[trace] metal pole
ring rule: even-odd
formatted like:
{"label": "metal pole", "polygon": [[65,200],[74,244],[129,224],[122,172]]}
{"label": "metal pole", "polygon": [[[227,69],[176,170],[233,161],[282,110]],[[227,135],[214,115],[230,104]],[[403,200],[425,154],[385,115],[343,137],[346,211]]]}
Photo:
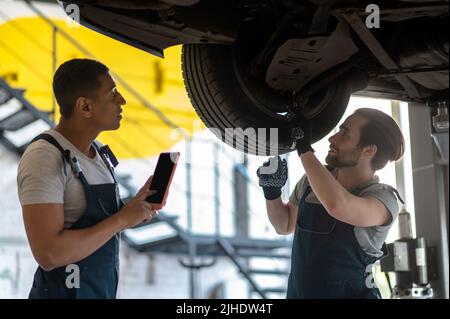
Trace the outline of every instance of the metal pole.
{"label": "metal pole", "polygon": [[189,265],[190,263],[189,271],[190,293],[190,299],[196,299],[197,297],[197,288],[198,278],[197,269],[194,264],[195,260],[196,252],[196,246],[195,242],[191,239],[189,242]]}
{"label": "metal pole", "polygon": [[[189,262],[191,266],[194,265],[196,250],[195,242],[193,241],[192,234],[193,225],[192,220],[192,194],[191,163],[192,158],[191,153],[191,137],[186,138],[186,185],[187,207],[187,223],[189,242],[188,241]],[[196,271],[194,267],[189,267],[190,297],[192,299],[196,298]]]}
{"label": "metal pole", "polygon": [[[404,159],[395,162],[396,187],[396,188],[399,193],[402,197],[402,198],[406,200],[405,182],[404,163]],[[392,116],[399,126],[401,129],[402,127],[400,112],[400,103],[397,101],[392,100],[391,103],[391,110]]]}
{"label": "metal pole", "polygon": [[245,157],[244,159],[244,164],[236,163],[235,162],[233,170],[234,196],[234,202],[235,218],[234,222],[235,226],[235,236],[240,237],[249,237],[249,217],[248,196],[248,192],[246,170]]}
{"label": "metal pole", "polygon": [[432,127],[431,129],[430,109],[421,104],[411,103],[408,108],[410,123],[415,123],[410,128],[411,152],[413,179],[414,200],[416,224],[416,236],[425,238],[429,246],[433,246],[437,248],[438,255],[437,260],[438,264],[439,278],[435,280],[431,280],[431,285],[435,293],[434,298],[449,298],[448,229],[448,213],[445,208],[445,201],[448,193],[444,186],[443,167],[436,164],[435,152],[433,142],[431,135]]}
{"label": "metal pole", "polygon": [[192,233],[192,194],[191,165],[191,138],[187,138],[186,141],[186,184],[187,206],[187,220],[188,232],[190,236]]}
{"label": "metal pole", "polygon": [[213,161],[214,159],[214,177],[215,207],[215,233],[216,237],[220,237],[220,187],[219,189],[220,183],[219,185],[220,180],[219,161],[218,156],[219,148],[219,144],[216,142],[214,142]]}

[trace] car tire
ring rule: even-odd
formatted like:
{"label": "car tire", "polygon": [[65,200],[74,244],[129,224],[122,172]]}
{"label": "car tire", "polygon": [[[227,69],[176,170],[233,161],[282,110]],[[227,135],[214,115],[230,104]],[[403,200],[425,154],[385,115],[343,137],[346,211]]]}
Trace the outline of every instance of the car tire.
{"label": "car tire", "polygon": [[[284,97],[270,88],[262,81],[258,82],[247,74],[245,64],[232,46],[203,44],[189,44],[182,47],[182,64],[183,76],[188,95],[196,112],[203,122],[216,136],[229,145],[239,150],[250,154],[261,155],[270,155],[288,153],[292,142],[290,135],[292,125],[286,118],[284,106],[292,101],[292,97]],[[330,85],[310,98],[306,104],[305,110],[314,110],[303,114],[312,122],[312,138],[313,142],[320,140],[336,126],[346,109],[352,90],[351,81],[339,78]],[[261,136],[262,131],[257,129],[278,128],[278,144],[270,142],[268,129],[266,136]],[[231,131],[234,136],[232,140],[229,135]],[[239,127],[243,130],[234,130]],[[256,134],[246,134],[252,132]]]}

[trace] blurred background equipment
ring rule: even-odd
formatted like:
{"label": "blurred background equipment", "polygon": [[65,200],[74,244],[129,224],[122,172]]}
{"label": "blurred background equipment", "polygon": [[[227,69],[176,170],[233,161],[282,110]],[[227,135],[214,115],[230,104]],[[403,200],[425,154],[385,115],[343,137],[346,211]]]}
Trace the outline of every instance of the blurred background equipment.
{"label": "blurred background equipment", "polygon": [[436,247],[428,247],[425,238],[421,237],[417,238],[413,238],[411,225],[410,214],[403,208],[398,217],[399,221],[399,232],[400,238],[392,243],[388,244],[388,255],[380,261],[381,267],[381,271],[387,273],[391,272],[395,274],[395,286],[391,287],[391,298],[411,298],[428,299],[433,297],[433,290],[430,281],[438,279],[436,257]]}

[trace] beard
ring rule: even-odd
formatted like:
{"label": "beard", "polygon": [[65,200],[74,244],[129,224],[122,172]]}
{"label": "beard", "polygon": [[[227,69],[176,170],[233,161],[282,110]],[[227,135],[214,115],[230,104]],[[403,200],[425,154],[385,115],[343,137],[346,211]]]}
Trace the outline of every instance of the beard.
{"label": "beard", "polygon": [[347,167],[351,167],[356,166],[360,157],[362,150],[359,148],[354,148],[353,150],[347,151],[344,153],[339,152],[338,150],[333,154],[328,154],[326,157],[325,162],[329,165],[335,168]]}

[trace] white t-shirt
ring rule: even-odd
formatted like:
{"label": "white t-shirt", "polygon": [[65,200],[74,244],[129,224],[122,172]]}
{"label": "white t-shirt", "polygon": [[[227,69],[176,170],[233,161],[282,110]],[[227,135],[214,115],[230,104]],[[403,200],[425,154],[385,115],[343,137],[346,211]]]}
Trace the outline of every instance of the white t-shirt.
{"label": "white t-shirt", "polygon": [[[17,182],[19,199],[22,206],[32,204],[56,203],[64,205],[64,227],[68,228],[80,218],[86,209],[86,200],[81,180],[73,173],[69,164],[64,162],[61,152],[53,145],[44,140],[38,140],[30,145],[22,156],[18,168]],[[62,148],[70,151],[71,157],[75,156],[78,160],[81,168],[89,184],[95,185],[96,184],[113,183],[114,181],[110,172],[100,156],[97,152],[94,158],[90,158],[80,151],[63,136],[55,130],[48,130],[42,133],[48,134],[55,138]],[[98,141],[96,145],[101,145]]]}

